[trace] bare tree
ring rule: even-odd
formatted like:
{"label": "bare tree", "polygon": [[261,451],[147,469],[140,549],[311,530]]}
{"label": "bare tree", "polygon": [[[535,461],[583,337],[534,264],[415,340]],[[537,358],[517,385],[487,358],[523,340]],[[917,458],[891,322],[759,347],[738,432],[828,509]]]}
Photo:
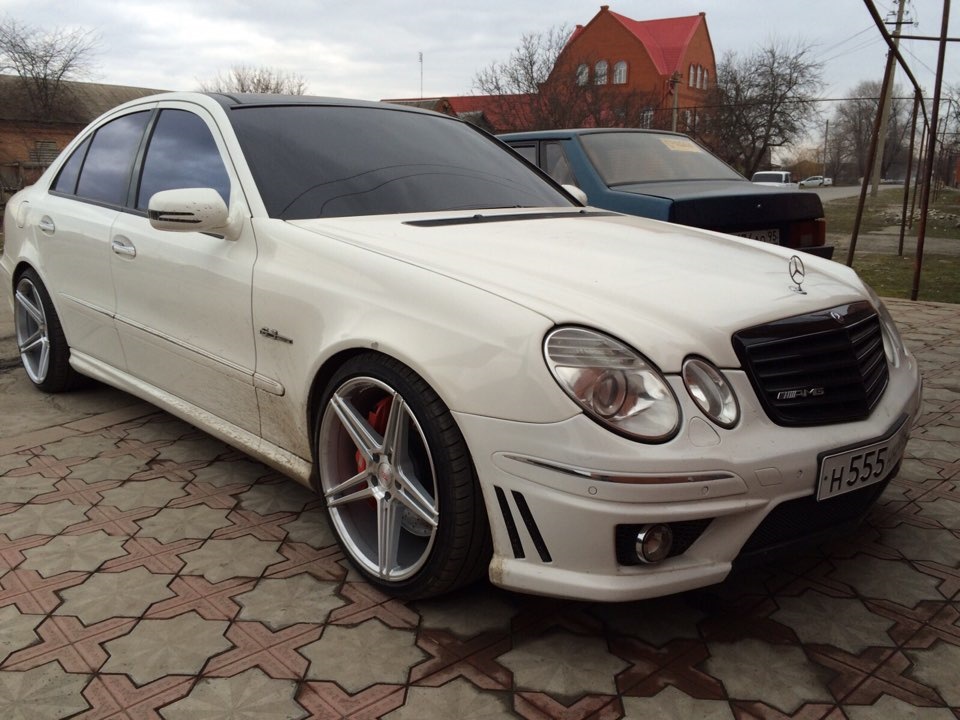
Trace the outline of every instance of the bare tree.
{"label": "bare tree", "polygon": [[43,30],[17,22],[11,18],[4,18],[0,24],[0,72],[14,73],[22,79],[24,87],[37,118],[47,117],[57,109],[62,99],[65,81],[87,75],[92,69],[99,38],[93,31],[77,29],[69,30],[58,28]]}
{"label": "bare tree", "polygon": [[225,73],[218,73],[214,79],[200,83],[200,90],[207,92],[303,95],[307,90],[306,82],[300,74],[265,66],[234,65]]}
{"label": "bare tree", "polygon": [[[879,104],[880,81],[865,81],[858,84],[850,93],[850,97],[836,107],[833,124],[836,129],[835,138],[832,144],[835,159],[841,164],[855,169],[855,173],[848,173],[852,178],[865,175],[871,137]],[[888,175],[893,166],[905,161],[907,137],[910,130],[910,120],[912,101],[904,97],[904,92],[900,86],[896,86],[891,97],[888,130],[881,160],[881,175]]]}
{"label": "bare tree", "polygon": [[496,131],[540,128],[544,126],[544,116],[550,117],[565,116],[569,108],[556,97],[539,97],[541,87],[548,79],[559,55],[571,33],[565,25],[559,25],[541,33],[524,33],[518,45],[506,61],[494,61],[475,75],[473,85],[480,94],[492,96],[491,111],[496,117]]}
{"label": "bare tree", "polygon": [[714,152],[748,176],[769,162],[771,149],[790,145],[801,139],[817,115],[816,97],[822,86],[821,65],[814,60],[811,46],[775,41],[750,55],[742,56],[729,51],[718,65],[711,109],[699,136]]}

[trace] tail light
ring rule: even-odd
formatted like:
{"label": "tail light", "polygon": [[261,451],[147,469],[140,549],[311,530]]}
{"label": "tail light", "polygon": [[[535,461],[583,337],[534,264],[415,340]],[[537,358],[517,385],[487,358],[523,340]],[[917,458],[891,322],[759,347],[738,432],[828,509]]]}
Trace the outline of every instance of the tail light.
{"label": "tail light", "polygon": [[820,246],[824,246],[826,233],[824,217],[813,220],[796,222],[791,224],[788,228],[788,236],[786,246],[794,248],[802,248]]}

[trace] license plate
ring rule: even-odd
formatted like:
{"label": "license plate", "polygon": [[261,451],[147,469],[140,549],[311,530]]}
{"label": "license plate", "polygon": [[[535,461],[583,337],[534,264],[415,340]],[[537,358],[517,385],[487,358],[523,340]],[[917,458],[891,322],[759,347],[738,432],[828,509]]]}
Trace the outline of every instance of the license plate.
{"label": "license plate", "polygon": [[735,235],[763,242],[779,245],[779,229],[765,229],[763,230],[756,230],[736,232]]}
{"label": "license plate", "polygon": [[821,456],[820,463],[817,497],[818,501],[826,500],[881,481],[889,474],[901,459],[909,436],[908,423],[904,420],[898,428],[881,440],[849,450]]}

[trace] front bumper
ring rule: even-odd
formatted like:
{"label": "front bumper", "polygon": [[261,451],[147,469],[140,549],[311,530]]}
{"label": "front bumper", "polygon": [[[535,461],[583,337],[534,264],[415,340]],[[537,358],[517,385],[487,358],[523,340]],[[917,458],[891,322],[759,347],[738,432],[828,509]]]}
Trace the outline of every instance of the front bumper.
{"label": "front bumper", "polygon": [[[489,576],[495,585],[530,593],[604,601],[625,601],[674,593],[722,581],[757,528],[780,505],[803,497],[813,513],[846,496],[817,503],[811,498],[816,489],[819,453],[881,438],[905,418],[909,429],[920,406],[920,374],[914,358],[909,355],[899,367],[890,369],[890,381],[881,401],[866,420],[818,427],[790,428],[774,425],[759,406],[746,374],[736,370],[725,372],[740,398],[742,418],[731,431],[715,427],[698,412],[678,377],[670,377],[685,420],[678,436],[660,446],[637,443],[610,433],[583,415],[555,424],[528,424],[454,413],[476,464],[495,545]],[[617,526],[672,522],[701,528],[686,550],[655,565],[625,565],[616,559]],[[856,493],[873,492],[864,505],[865,511],[896,468],[879,482]],[[830,520],[812,525],[811,536],[830,529]]]}

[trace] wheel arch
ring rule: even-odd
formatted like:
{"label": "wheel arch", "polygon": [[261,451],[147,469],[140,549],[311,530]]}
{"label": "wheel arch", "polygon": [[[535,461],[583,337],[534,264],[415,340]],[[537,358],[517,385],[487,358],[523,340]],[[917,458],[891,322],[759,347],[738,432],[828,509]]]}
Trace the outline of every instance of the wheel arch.
{"label": "wheel arch", "polygon": [[332,378],[341,367],[354,358],[363,355],[378,355],[400,363],[419,376],[440,399],[448,410],[452,408],[450,400],[445,394],[443,384],[410,358],[397,347],[391,346],[385,348],[379,343],[357,344],[340,348],[322,362],[313,375],[306,401],[306,424],[309,434],[308,441],[310,445],[314,468],[316,473],[316,457],[314,442],[322,409],[320,405],[326,388]]}
{"label": "wheel arch", "polygon": [[318,427],[320,411],[320,404],[325,388],[335,373],[349,360],[364,353],[377,351],[360,346],[356,346],[348,348],[341,349],[326,359],[315,372],[308,392],[306,406],[306,425],[309,434],[308,441],[311,453],[314,470],[314,484],[318,484],[317,459],[314,444]]}

